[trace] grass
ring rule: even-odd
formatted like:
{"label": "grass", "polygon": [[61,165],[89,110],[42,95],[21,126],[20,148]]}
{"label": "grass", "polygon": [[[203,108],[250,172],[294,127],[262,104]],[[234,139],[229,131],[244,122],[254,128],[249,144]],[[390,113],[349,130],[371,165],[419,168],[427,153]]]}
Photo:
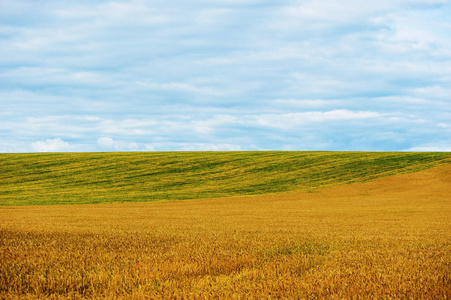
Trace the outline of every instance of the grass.
{"label": "grass", "polygon": [[318,191],[324,188],[358,182],[363,182],[385,176],[412,172],[451,162],[451,153],[321,152],[182,152],[154,153],[70,153],[48,154],[0,154],[0,205],[82,204],[93,203],[138,202],[160,201],[253,195],[299,191]]}
{"label": "grass", "polygon": [[[381,178],[363,183],[336,186],[316,193],[297,192],[246,197],[146,203],[126,203],[82,205],[0,206],[0,299],[449,299],[451,295],[451,164],[444,164],[424,171]],[[390,162],[394,157],[380,154],[371,158]],[[335,161],[342,161],[338,154]]]}

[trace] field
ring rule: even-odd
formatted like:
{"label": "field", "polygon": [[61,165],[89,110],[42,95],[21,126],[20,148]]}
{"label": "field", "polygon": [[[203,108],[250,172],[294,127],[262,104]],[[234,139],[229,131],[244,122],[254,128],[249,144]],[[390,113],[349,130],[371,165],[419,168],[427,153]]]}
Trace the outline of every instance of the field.
{"label": "field", "polygon": [[451,163],[451,153],[323,152],[172,152],[168,153],[81,153],[39,154],[0,154],[0,205],[74,204],[128,202],[143,202],[209,198],[303,191],[314,192],[324,188],[358,182],[363,182],[385,176],[413,172],[446,163]]}
{"label": "field", "polygon": [[[135,187],[150,187],[136,192],[138,201],[157,200],[164,194],[171,200],[187,195],[198,198],[212,194],[223,198],[207,198],[184,201],[119,203],[82,205],[75,203],[104,202],[102,188],[111,187],[119,200],[133,192],[125,180],[121,190],[119,178],[126,180],[131,169],[138,174],[146,168],[117,166],[93,164],[90,178],[82,178],[75,170],[81,159],[75,162],[76,154],[54,155],[3,155],[2,168],[16,177],[10,179],[2,173],[2,199],[4,206],[0,207],[0,299],[216,299],[450,299],[451,293],[451,154],[375,153],[296,153],[264,153],[251,155],[243,153],[211,154],[210,167],[188,168],[178,173],[181,184],[178,190],[169,185],[168,191],[152,196],[157,189],[153,181],[147,185],[137,176]],[[172,172],[165,173],[162,166],[154,161],[155,168],[147,168],[148,174],[161,173],[162,181],[171,179]],[[260,169],[251,162],[244,163],[242,172],[229,166],[247,156],[260,164]],[[206,180],[189,192],[197,183],[192,182],[196,172]],[[96,180],[97,184],[90,195],[82,186]],[[300,160],[293,165],[276,164],[277,160]],[[118,164],[131,154],[115,154],[122,159],[110,158]],[[98,160],[107,159],[107,154],[82,154],[96,156]],[[190,153],[190,160],[199,164],[202,160]],[[109,177],[116,179],[106,183],[99,180]],[[56,197],[45,202],[45,193]],[[171,154],[173,161],[184,154]],[[230,190],[234,187],[240,191],[235,196]],[[224,163],[211,164],[220,157]],[[55,205],[16,205],[43,203]],[[242,180],[230,179],[232,173]],[[67,165],[73,166],[73,172],[67,171]],[[59,201],[74,205],[56,205]],[[265,174],[263,180],[254,174]],[[264,190],[259,196],[258,185]],[[20,191],[28,186],[32,191]],[[33,201],[33,190],[38,197]],[[230,173],[221,173],[222,168]]]}

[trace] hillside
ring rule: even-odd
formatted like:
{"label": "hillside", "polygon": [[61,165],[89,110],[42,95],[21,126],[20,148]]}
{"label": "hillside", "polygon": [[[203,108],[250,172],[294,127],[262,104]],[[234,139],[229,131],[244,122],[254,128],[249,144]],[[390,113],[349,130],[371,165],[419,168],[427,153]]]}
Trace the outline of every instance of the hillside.
{"label": "hillside", "polygon": [[150,152],[138,153],[65,153],[43,154],[0,154],[0,205],[78,204],[91,203],[134,202],[222,197],[300,191],[317,191],[327,187],[337,186],[357,182],[362,182],[386,176],[417,171],[443,164],[451,163],[451,153],[326,152]]}

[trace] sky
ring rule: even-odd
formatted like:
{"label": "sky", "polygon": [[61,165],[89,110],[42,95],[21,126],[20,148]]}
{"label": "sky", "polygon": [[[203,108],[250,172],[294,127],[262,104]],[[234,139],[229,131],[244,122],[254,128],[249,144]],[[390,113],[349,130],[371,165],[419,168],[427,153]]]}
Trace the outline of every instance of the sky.
{"label": "sky", "polygon": [[451,151],[451,0],[384,0],[372,1],[350,0],[189,0],[110,1],[90,0],[0,0],[0,152],[170,151],[301,150],[351,151]]}

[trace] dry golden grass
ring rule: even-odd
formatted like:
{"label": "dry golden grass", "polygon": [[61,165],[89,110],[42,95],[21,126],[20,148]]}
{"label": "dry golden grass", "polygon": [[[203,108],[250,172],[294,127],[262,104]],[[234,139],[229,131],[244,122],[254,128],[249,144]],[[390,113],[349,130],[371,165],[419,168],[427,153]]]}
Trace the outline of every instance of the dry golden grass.
{"label": "dry golden grass", "polygon": [[51,206],[0,207],[0,299],[73,299],[84,298],[107,299],[178,299],[220,298],[251,299],[287,298],[296,299],[451,299],[451,165],[447,164],[416,173],[388,177],[365,183],[351,185],[325,190],[320,193],[299,193],[155,203]]}

